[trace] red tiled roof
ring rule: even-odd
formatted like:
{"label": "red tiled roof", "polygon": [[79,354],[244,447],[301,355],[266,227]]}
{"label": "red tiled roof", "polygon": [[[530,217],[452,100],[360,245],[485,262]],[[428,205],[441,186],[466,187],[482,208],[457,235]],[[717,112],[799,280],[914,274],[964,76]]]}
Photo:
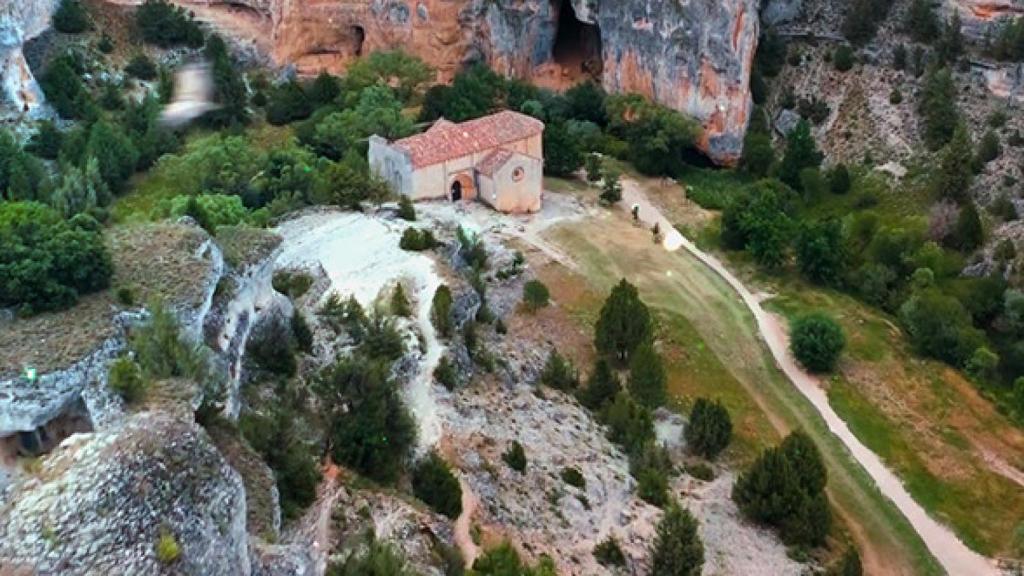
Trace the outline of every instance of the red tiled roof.
{"label": "red tiled roof", "polygon": [[513,157],[514,153],[508,149],[502,148],[493,151],[482,159],[476,166],[476,170],[480,173],[487,176],[493,176],[494,173],[508,162]]}
{"label": "red tiled roof", "polygon": [[458,124],[442,120],[423,133],[393,142],[393,147],[409,153],[414,168],[420,168],[499,147],[540,134],[544,131],[544,123],[534,118],[514,111],[504,111]]}

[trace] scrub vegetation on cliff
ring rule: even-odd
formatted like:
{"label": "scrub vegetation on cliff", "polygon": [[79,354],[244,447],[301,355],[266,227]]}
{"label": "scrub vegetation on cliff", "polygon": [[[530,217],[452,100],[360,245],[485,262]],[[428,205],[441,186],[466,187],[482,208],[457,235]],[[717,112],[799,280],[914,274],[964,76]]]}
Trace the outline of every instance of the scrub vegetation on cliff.
{"label": "scrub vegetation on cliff", "polygon": [[[286,527],[324,547],[329,574],[418,573],[422,558],[455,574],[464,568],[451,543],[467,555],[469,574],[553,574],[571,561],[505,541],[527,532],[508,516],[518,503],[493,501],[503,474],[556,482],[536,520],[570,527],[565,510],[583,517],[602,505],[590,464],[558,453],[557,468],[526,439],[498,440],[477,429],[470,440],[424,438],[424,404],[406,387],[416,366],[430,366],[426,383],[464,414],[491,389],[535,381],[530,402],[576,411],[623,464],[622,521],[649,522],[650,549],[641,550],[612,532],[585,548],[599,563],[662,574],[698,574],[720,548],[689,491],[717,480],[732,485],[730,507],[746,523],[770,527],[794,558],[836,573],[860,574],[860,543],[866,564],[933,573],[939,569],[912,529],[767,355],[751,317],[727,286],[694,259],[659,248],[671,230],[645,228],[622,199],[655,198],[679,229],[726,257],[750,282],[771,288],[768,308],[792,320],[792,353],[807,369],[824,375],[829,401],[860,439],[895,471],[917,501],[984,555],[1018,555],[1012,535],[1020,530],[1024,404],[1024,307],[1020,262],[1012,238],[993,246],[997,226],[1017,220],[1014,197],[983,206],[977,192],[1018,149],[1005,126],[1016,118],[991,114],[981,135],[959,100],[959,71],[973,49],[997,59],[1018,59],[1022,24],[1009,22],[988,46],[968,46],[958,17],[940,20],[925,1],[894,11],[875,0],[853,1],[838,26],[850,43],[822,50],[765,30],[751,82],[755,107],[737,169],[709,169],[697,149],[702,130],[694,119],[635,94],[608,94],[591,80],[557,93],[473,64],[457,71],[450,84],[433,85],[435,70],[401,50],[373,52],[353,61],[344,76],[279,77],[241,60],[230,44],[168,1],[147,0],[122,21],[143,44],[128,55],[123,39],[102,34],[105,15],[88,10],[92,3],[64,0],[54,20],[63,49],[47,55],[38,76],[59,121],[39,123],[27,144],[0,130],[0,306],[15,311],[5,329],[1,374],[62,367],[91,353],[120,312],[149,309],[105,380],[129,412],[177,410],[205,425],[250,494],[250,530],[271,541]],[[400,204],[366,163],[369,136],[408,137],[440,118],[461,121],[512,108],[545,121],[545,185],[575,202],[582,219],[555,227],[530,246],[559,264],[535,270],[536,254],[494,257],[480,235],[438,228],[438,212]],[[281,239],[269,229],[322,209],[372,212],[408,257],[438,263],[445,281],[427,289],[403,276],[369,299],[332,292],[329,270],[267,272],[266,293],[250,294]],[[890,31],[894,13],[904,20],[891,66],[912,77],[893,85],[887,105],[898,107],[907,93],[917,149],[898,178],[879,168],[869,149],[850,153],[826,134],[841,111],[823,94],[793,91],[793,75],[819,57],[831,75],[856,74],[873,63],[863,48]],[[208,59],[217,106],[189,127],[173,129],[159,122],[181,54]],[[325,526],[379,526],[389,508],[331,509],[348,490],[398,503],[431,538],[426,550],[370,536],[330,543]],[[180,309],[207,315],[193,331],[220,354],[214,363],[188,341],[171,316]],[[156,555],[164,563],[189,562],[189,547],[161,528]],[[529,352],[522,326],[547,328]]]}

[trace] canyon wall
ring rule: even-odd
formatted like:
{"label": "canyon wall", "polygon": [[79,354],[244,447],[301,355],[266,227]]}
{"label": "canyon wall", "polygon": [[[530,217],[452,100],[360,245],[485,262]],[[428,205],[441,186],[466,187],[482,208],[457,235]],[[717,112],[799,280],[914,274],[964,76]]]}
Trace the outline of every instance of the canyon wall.
{"label": "canyon wall", "polygon": [[440,80],[447,81],[466,63],[481,61],[507,75],[530,79],[543,86],[562,88],[591,75],[612,92],[638,92],[699,119],[706,129],[700,145],[716,161],[729,164],[738,158],[751,106],[748,81],[758,34],[757,0],[235,0],[177,0],[198,9],[196,15],[228,30],[242,28],[237,24],[244,20],[254,43],[269,37],[273,60],[280,65],[294,64],[300,73],[311,74],[324,70],[339,73],[356,57],[374,50],[401,48],[415,54],[438,70]]}
{"label": "canyon wall", "polygon": [[963,22],[963,29],[966,36],[979,40],[983,39],[987,31],[994,36],[997,32],[1000,25],[1009,19],[1024,16],[1024,0],[945,0],[944,5],[945,10],[949,15],[954,11],[958,11]]}
{"label": "canyon wall", "polygon": [[22,49],[24,42],[37,36],[49,27],[51,15],[58,4],[58,0],[0,0],[0,102],[18,114],[36,112],[42,102],[41,92],[23,56]]}

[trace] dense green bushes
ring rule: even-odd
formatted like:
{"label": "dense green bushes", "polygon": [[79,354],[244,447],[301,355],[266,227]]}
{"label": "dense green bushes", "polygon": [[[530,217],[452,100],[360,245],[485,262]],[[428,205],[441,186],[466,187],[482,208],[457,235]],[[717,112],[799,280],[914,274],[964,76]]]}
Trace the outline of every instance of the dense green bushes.
{"label": "dense green bushes", "polygon": [[268,414],[246,413],[239,418],[239,426],[241,433],[248,442],[261,456],[274,473],[279,495],[282,515],[287,519],[295,518],[315,500],[317,486],[321,477],[314,445],[303,438],[303,429],[299,415],[287,406],[279,406],[271,409]]}
{"label": "dense green bushes", "polygon": [[791,349],[795,357],[804,367],[813,372],[826,372],[833,369],[845,344],[845,337],[841,328],[837,322],[827,315],[820,313],[813,313],[799,317],[792,323],[791,334]]}
{"label": "dense green bushes", "polygon": [[324,399],[332,457],[337,461],[374,480],[385,483],[394,483],[406,469],[416,436],[416,426],[398,391],[397,385],[388,378],[389,364],[379,359],[358,357],[341,360],[322,375],[318,383],[320,395]]}
{"label": "dense green bushes", "polygon": [[90,293],[108,287],[113,269],[111,259],[97,226],[88,225],[89,218],[79,221],[82,225],[66,221],[55,211],[41,204],[30,202],[0,202],[0,307],[17,306],[29,312],[35,312],[67,308],[75,303],[79,295]]}
{"label": "dense green bushes", "polygon": [[831,514],[824,490],[827,478],[820,454],[810,439],[801,432],[794,432],[787,437],[779,447],[766,449],[746,472],[741,474],[734,485],[732,498],[748,518],[777,528],[783,540],[790,545],[819,546],[823,544],[831,526]]}
{"label": "dense green bushes", "polygon": [[193,48],[201,47],[203,42],[203,34],[197,23],[182,8],[174,6],[165,0],[147,0],[136,10],[136,25],[144,41],[165,48],[183,45]]}
{"label": "dense green bushes", "polygon": [[447,463],[432,451],[418,463],[412,472],[412,483],[413,493],[437,512],[453,519],[457,518],[462,512],[462,491],[458,480],[451,471]]}
{"label": "dense green bushes", "polygon": [[84,32],[89,29],[89,17],[87,12],[79,0],[62,0],[58,8],[54,13],[52,19],[53,27],[59,32],[73,34]]}
{"label": "dense green bushes", "polygon": [[713,459],[725,449],[731,441],[732,433],[732,425],[729,413],[723,404],[719,401],[712,402],[704,398],[698,398],[694,405],[684,431],[684,436],[689,450],[706,458]]}
{"label": "dense green bushes", "polygon": [[698,532],[698,522],[689,511],[674,504],[667,508],[656,529],[655,539],[651,547],[651,576],[698,576],[701,572],[704,561],[704,548]]}

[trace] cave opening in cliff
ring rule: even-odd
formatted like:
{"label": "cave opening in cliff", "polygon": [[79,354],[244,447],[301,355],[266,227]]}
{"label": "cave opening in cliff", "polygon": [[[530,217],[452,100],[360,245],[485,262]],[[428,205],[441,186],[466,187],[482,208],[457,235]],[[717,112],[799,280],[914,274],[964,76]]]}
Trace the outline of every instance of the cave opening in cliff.
{"label": "cave opening in cliff", "polygon": [[563,76],[570,81],[577,81],[587,77],[596,78],[600,76],[603,61],[600,30],[597,24],[590,24],[579,19],[571,0],[555,0],[558,24],[552,50],[552,60],[561,67]]}
{"label": "cave opening in cliff", "polygon": [[363,53],[363,48],[365,40],[365,29],[361,26],[355,25],[351,27],[352,54],[357,57],[361,57]]}

